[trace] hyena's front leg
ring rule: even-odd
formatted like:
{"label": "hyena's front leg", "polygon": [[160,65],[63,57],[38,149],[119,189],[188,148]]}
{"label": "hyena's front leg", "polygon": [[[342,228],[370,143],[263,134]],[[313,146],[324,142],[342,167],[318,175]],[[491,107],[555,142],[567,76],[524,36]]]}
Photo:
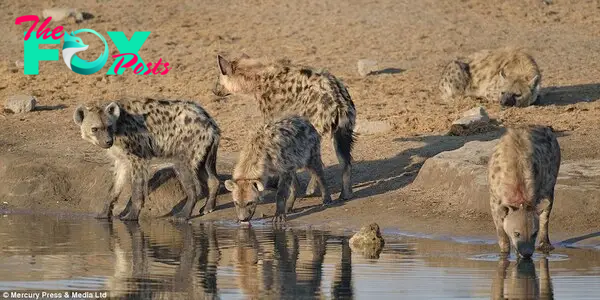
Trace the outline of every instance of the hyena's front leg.
{"label": "hyena's front leg", "polygon": [[539,231],[538,236],[540,236],[540,241],[539,245],[537,249],[540,251],[548,253],[556,248],[551,245],[549,238],[549,229],[548,231],[549,223],[549,219],[552,208],[553,199],[553,195],[547,199],[550,201],[550,205],[543,210],[539,217]]}
{"label": "hyena's front leg", "polygon": [[329,189],[325,179],[322,161],[321,156],[319,151],[312,156],[308,166],[307,167],[312,178],[314,178],[319,187],[321,195],[323,205],[327,205],[333,202],[332,201]]}
{"label": "hyena's front leg", "polygon": [[297,174],[294,172],[291,173],[291,178],[288,190],[288,196],[286,200],[285,207],[286,214],[287,213],[291,213],[296,199],[296,189],[298,185]]}
{"label": "hyena's front leg", "polygon": [[136,161],[132,163],[131,190],[132,188],[131,201],[131,206],[128,212],[120,217],[121,220],[128,221],[133,221],[138,220],[140,213],[147,196],[148,174],[148,170],[146,164],[140,161]]}
{"label": "hyena's front leg", "polygon": [[290,187],[293,183],[292,175],[288,173],[283,173],[285,174],[280,174],[279,178],[279,182],[276,197],[276,210],[275,215],[273,219],[273,223],[279,223],[277,222],[286,223],[286,204],[289,193]]}
{"label": "hyena's front leg", "polygon": [[510,240],[507,234],[504,230],[502,222],[503,222],[502,218],[498,215],[498,208],[496,208],[493,204],[492,207],[492,215],[496,230],[498,240],[498,244],[500,248],[500,252],[504,255],[510,253]]}
{"label": "hyena's front leg", "polygon": [[317,179],[314,175],[310,174],[310,178],[305,191],[305,195],[307,196],[311,196],[315,195],[317,184]]}
{"label": "hyena's front leg", "polygon": [[109,197],[106,201],[101,212],[95,218],[102,219],[111,218],[114,204],[118,199],[121,193],[126,182],[128,181],[130,173],[130,162],[123,160],[118,160],[114,162],[113,171],[113,182],[110,188],[110,193]]}

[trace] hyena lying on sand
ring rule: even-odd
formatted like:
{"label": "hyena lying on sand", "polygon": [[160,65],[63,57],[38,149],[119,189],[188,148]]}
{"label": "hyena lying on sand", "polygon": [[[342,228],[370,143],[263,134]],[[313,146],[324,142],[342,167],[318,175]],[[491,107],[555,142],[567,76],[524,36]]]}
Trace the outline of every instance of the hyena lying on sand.
{"label": "hyena lying on sand", "polygon": [[[342,185],[340,199],[345,200],[352,198],[351,167],[352,158],[351,153],[355,139],[354,131],[356,114],[355,106],[344,84],[330,73],[313,69],[308,67],[293,65],[287,61],[268,62],[249,58],[246,54],[234,61],[229,61],[218,55],[218,65],[220,72],[219,80],[213,92],[217,95],[223,95],[231,93],[254,95],[258,103],[259,108],[266,121],[285,114],[296,114],[308,118],[321,136],[325,134],[331,135],[338,159],[343,168],[342,175]],[[316,177],[312,176],[306,191],[306,195],[312,195],[315,191]]]}
{"label": "hyena lying on sand", "polygon": [[258,129],[250,138],[242,150],[231,179],[225,181],[225,188],[231,192],[238,220],[242,222],[247,222],[252,218],[258,202],[262,201],[262,193],[266,182],[269,176],[279,175],[279,180],[276,198],[276,211],[273,222],[286,222],[286,213],[291,211],[296,197],[296,171],[303,169],[308,170],[318,183],[324,205],[331,203],[331,197],[325,180],[320,151],[320,136],[314,127],[306,118],[295,115],[291,115],[272,120]]}
{"label": "hyena lying on sand", "polygon": [[484,49],[474,53],[465,58],[459,58],[449,63],[444,67],[438,86],[442,99],[446,101],[458,96],[471,96],[485,99],[492,102],[499,101],[501,106],[525,107],[535,103],[539,96],[541,81],[541,74],[537,64],[531,55],[519,48]]}
{"label": "hyena lying on sand", "polygon": [[559,145],[552,128],[538,125],[531,125],[509,128],[496,147],[489,161],[488,174],[491,212],[496,228],[500,248],[502,253],[509,253],[511,245],[521,257],[529,257],[534,254],[535,245],[539,229],[540,241],[538,250],[548,252],[554,249],[549,240],[548,228],[549,218],[554,199],[554,190],[561,161],[561,154]]}
{"label": "hyena lying on sand", "polygon": [[186,205],[174,217],[189,218],[195,204],[203,189],[208,188],[208,194],[203,213],[209,213],[214,209],[218,190],[220,184],[216,172],[216,158],[220,137],[220,130],[216,123],[202,107],[191,101],[172,101],[149,99],[142,100],[116,101],[108,103],[80,105],[74,112],[74,121],[80,128],[82,138],[106,150],[114,162],[114,182],[111,188],[111,194],[98,218],[111,218],[113,206],[120,195],[124,185],[128,181],[132,183],[131,207],[119,217],[123,220],[137,220],[141,209],[148,195],[149,168],[152,160],[159,159],[171,161],[187,197]]}

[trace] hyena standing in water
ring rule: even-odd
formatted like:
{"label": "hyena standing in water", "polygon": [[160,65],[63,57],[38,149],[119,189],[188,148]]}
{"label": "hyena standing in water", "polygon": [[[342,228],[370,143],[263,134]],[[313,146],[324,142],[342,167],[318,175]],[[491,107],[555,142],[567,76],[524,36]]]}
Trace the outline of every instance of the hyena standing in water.
{"label": "hyena standing in water", "polygon": [[113,207],[127,181],[132,184],[131,207],[119,217],[123,220],[137,220],[141,209],[148,195],[149,168],[153,159],[166,160],[173,162],[176,173],[187,196],[187,200],[183,208],[173,216],[181,218],[189,218],[198,196],[202,195],[202,190],[206,188],[208,192],[204,213],[210,213],[215,207],[216,197],[220,183],[216,173],[216,158],[220,137],[220,129],[210,115],[199,105],[190,101],[147,99],[142,100],[114,101],[110,103],[79,105],[73,115],[74,121],[80,128],[82,138],[106,150],[114,163],[114,182],[111,188],[111,194],[97,218],[111,218]]}
{"label": "hyena standing in water", "polygon": [[[307,67],[294,65],[289,62],[280,61],[272,63],[250,58],[245,54],[236,60],[229,61],[218,54],[219,79],[213,92],[220,96],[231,93],[254,95],[263,117],[267,120],[286,114],[295,114],[307,117],[321,136],[327,134],[332,136],[335,150],[339,161],[342,166],[342,184],[340,200],[347,200],[353,197],[351,178],[352,151],[355,138],[354,132],[356,113],[354,104],[345,85],[332,74]],[[315,191],[317,178],[312,176],[305,193],[311,196]]]}
{"label": "hyena standing in water", "polygon": [[495,148],[488,165],[488,179],[489,183],[491,212],[496,228],[500,248],[502,253],[509,253],[512,246],[521,257],[529,257],[533,255],[539,229],[540,241],[538,250],[548,252],[554,249],[549,240],[548,226],[550,214],[554,199],[554,190],[561,161],[561,152],[556,136],[550,127],[538,125],[529,125],[508,129]]}
{"label": "hyena standing in water", "polygon": [[226,189],[232,192],[232,196],[238,220],[242,222],[248,222],[252,217],[258,203],[262,201],[262,194],[269,176],[279,176],[279,180],[276,198],[276,211],[273,222],[286,222],[286,212],[290,212],[296,199],[295,184],[296,171],[300,169],[307,169],[316,180],[319,186],[324,205],[331,203],[329,190],[325,181],[320,149],[321,145],[321,137],[309,120],[304,117],[295,115],[290,115],[274,119],[258,129],[250,138],[242,150],[233,172],[232,179],[224,181]]}
{"label": "hyena standing in water", "polygon": [[541,73],[536,62],[530,54],[519,48],[506,47],[497,49],[485,49],[474,53],[465,58],[458,58],[445,65],[438,86],[442,99],[446,101],[458,96],[470,96],[483,98],[489,101],[498,101],[501,106],[510,107],[510,106],[523,107],[529,106],[537,101],[540,92],[541,78]]}

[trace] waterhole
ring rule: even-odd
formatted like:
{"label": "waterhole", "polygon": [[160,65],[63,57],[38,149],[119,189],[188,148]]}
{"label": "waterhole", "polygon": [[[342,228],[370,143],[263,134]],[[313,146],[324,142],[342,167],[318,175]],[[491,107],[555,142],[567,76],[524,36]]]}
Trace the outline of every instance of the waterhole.
{"label": "waterhole", "polygon": [[461,243],[454,239],[435,239],[412,236],[384,235],[386,242],[381,252],[365,254],[350,247],[347,236],[333,235],[326,231],[302,228],[275,228],[268,223],[244,226],[227,222],[180,224],[157,220],[134,223],[41,215],[9,215],[0,218],[0,292],[53,292],[106,293],[110,298],[157,299],[428,299],[501,299],[513,297],[535,299],[597,299],[600,291],[600,250],[557,248],[548,256],[536,253],[532,260],[500,259],[495,243]]}

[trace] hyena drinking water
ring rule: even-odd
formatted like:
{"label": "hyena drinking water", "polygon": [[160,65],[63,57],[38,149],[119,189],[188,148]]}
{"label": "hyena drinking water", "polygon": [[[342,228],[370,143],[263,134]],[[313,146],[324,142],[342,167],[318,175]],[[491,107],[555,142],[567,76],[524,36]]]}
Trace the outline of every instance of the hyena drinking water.
{"label": "hyena drinking water", "polygon": [[[308,118],[320,135],[332,135],[334,146],[339,161],[342,166],[342,186],[340,199],[345,200],[352,198],[351,167],[352,157],[351,153],[355,139],[354,131],[356,114],[355,106],[344,84],[332,74],[307,67],[293,65],[288,61],[268,62],[249,58],[246,54],[236,60],[229,61],[218,55],[218,65],[220,72],[219,80],[213,92],[217,95],[224,95],[230,93],[241,93],[255,96],[260,110],[263,116],[267,120],[286,114],[297,114]],[[306,190],[307,195],[313,194],[315,190],[316,179],[313,175]]]}
{"label": "hyena drinking water", "polygon": [[132,187],[131,208],[121,216],[121,220],[137,220],[148,192],[149,168],[152,160],[161,159],[173,162],[174,168],[187,196],[187,200],[184,206],[174,217],[189,218],[195,204],[203,189],[208,188],[208,194],[203,213],[210,213],[215,206],[217,192],[220,184],[216,174],[216,158],[220,137],[220,130],[216,123],[202,107],[192,101],[166,100],[145,99],[141,100],[117,101],[101,104],[90,104],[78,106],[74,113],[74,121],[80,128],[82,138],[106,150],[114,163],[114,180],[110,196],[98,218],[110,218],[114,204],[117,200],[125,184],[130,180]]}
{"label": "hyena drinking water", "polygon": [[489,101],[498,101],[501,106],[509,106],[524,107],[533,104],[539,96],[541,81],[541,74],[537,64],[531,55],[519,48],[506,47],[497,49],[485,49],[474,53],[465,58],[459,58],[452,61],[445,66],[438,84],[442,99],[447,101],[457,96],[470,96],[483,98]]}
{"label": "hyena drinking water", "polygon": [[262,201],[262,193],[266,182],[269,176],[279,175],[279,180],[276,198],[276,212],[273,222],[286,222],[286,213],[291,211],[296,198],[296,171],[303,169],[308,170],[318,183],[324,205],[331,202],[329,190],[325,181],[320,151],[320,136],[312,124],[305,117],[293,115],[274,119],[258,129],[250,138],[242,150],[232,176],[231,180],[224,181],[226,189],[232,192],[232,196],[238,220],[242,222],[248,222],[252,217],[258,203]]}
{"label": "hyena drinking water", "polygon": [[561,154],[559,144],[553,130],[549,127],[536,125],[509,128],[500,140],[489,160],[488,173],[491,212],[496,228],[500,248],[502,253],[509,253],[512,246],[520,256],[529,257],[534,253],[536,240],[539,231],[540,241],[538,250],[548,252],[554,249],[549,240],[548,228],[549,218],[554,199],[554,190],[561,161]]}

